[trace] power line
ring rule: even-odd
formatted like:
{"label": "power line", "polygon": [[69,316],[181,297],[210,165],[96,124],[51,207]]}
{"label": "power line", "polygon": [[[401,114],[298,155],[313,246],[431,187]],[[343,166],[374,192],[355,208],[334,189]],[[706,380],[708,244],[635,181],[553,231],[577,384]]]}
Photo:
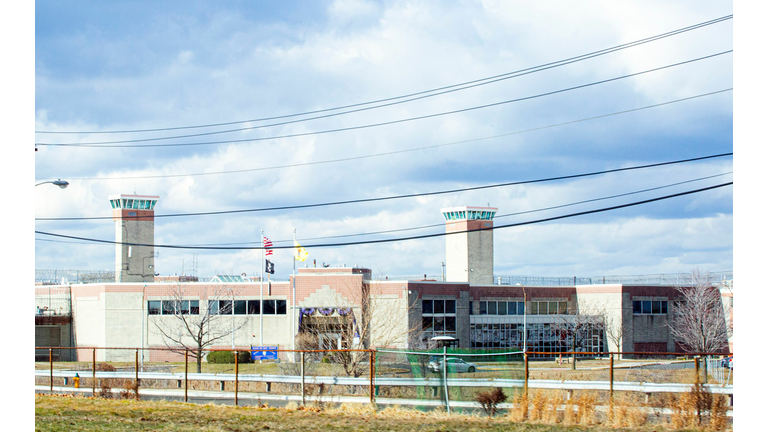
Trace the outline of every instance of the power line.
{"label": "power line", "polygon": [[[473,230],[458,231],[449,233],[438,233],[396,238],[358,241],[354,242],[304,245],[305,248],[338,247],[356,245],[384,243],[439,237],[449,235],[514,227],[546,222],[625,208],[697,193],[732,185],[733,181],[712,186],[625,204],[574,213],[529,221],[489,227],[485,227]],[[35,230],[36,234],[101,243],[135,246],[146,246],[160,248],[187,249],[216,250],[260,250],[265,248],[258,246],[246,247],[224,246],[188,246],[121,242],[81,237],[45,232]],[[292,249],[296,246],[273,246],[269,249]]]}
{"label": "power line", "polygon": [[[497,215],[494,216],[494,221],[502,218],[551,210],[583,204],[633,195],[667,188],[728,175],[734,173],[730,171],[724,173],[692,179],[688,180],[640,190],[585,200],[564,204],[519,212]],[[304,241],[320,240],[338,238],[359,237],[372,235],[387,234],[397,232],[411,231],[445,226],[441,223],[414,227],[377,231],[373,232],[327,236],[298,239]],[[261,242],[234,242],[232,243],[218,243],[191,245],[187,246],[205,246],[257,244]],[[285,242],[292,242],[292,240],[272,240],[274,244]]]}
{"label": "power line", "polygon": [[175,174],[140,176],[106,177],[80,177],[62,176],[70,180],[122,180],[185,177],[234,174],[249,172],[283,169],[351,161],[431,149],[505,137],[529,132],[538,131],[561,126],[594,120],[663,106],[731,91],[734,89],[730,88],[711,92],[651,105],[580,119],[523,130],[496,135],[452,142],[372,154],[366,155],[320,161],[244,169],[197,173]]}
{"label": "power line", "polygon": [[[45,143],[39,142],[35,144],[41,146],[66,147],[114,148],[176,147],[213,145],[229,143],[241,143],[316,135],[378,127],[466,112],[534,99],[616,81],[687,64],[712,58],[734,52],[732,49],[722,52],[630,74],[539,94],[487,104],[455,110],[377,123],[326,130],[269,137],[253,138],[204,142],[152,144],[128,144],[133,143],[162,140],[167,138],[154,138],[84,143]],[[253,129],[279,125],[283,123],[276,123],[246,129]]]}
{"label": "power line", "polygon": [[[509,182],[463,188],[439,191],[360,199],[341,201],[274,207],[218,211],[154,215],[155,218],[215,215],[228,214],[300,209],[372,202],[446,194],[500,187],[524,184],[538,183],[594,176],[603,174],[635,170],[704,160],[734,155],[733,152],[719,154],[636,166],[617,168],[592,172],[529,180]],[[99,216],[97,217],[81,217],[35,218],[36,221],[61,221],[84,220],[103,220],[112,219],[112,216]],[[123,219],[141,218],[139,216],[124,216]]]}
{"label": "power line", "polygon": [[[395,103],[404,103],[415,100],[461,90],[544,70],[569,64],[658,40],[729,20],[733,18],[732,14],[715,19],[635,41],[561,60],[498,75],[404,95],[342,106],[286,115],[247,120],[199,125],[146,129],[99,131],[34,131],[43,134],[91,134],[155,132],[188,129],[215,127],[288,118],[314,114],[397,100],[437,92],[441,92]],[[392,103],[366,109],[378,108],[396,104]],[[219,131],[218,134],[232,131]],[[304,121],[309,119],[299,120]]]}

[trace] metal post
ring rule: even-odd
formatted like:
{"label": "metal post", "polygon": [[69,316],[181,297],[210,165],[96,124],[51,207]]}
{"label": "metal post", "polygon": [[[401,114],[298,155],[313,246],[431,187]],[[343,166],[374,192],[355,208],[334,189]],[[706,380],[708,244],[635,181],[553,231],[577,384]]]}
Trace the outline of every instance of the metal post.
{"label": "metal post", "polygon": [[447,348],[448,347],[444,346],[443,361],[443,370],[444,384],[444,388],[446,408],[447,413],[450,414],[450,410],[448,390],[447,377]]}
{"label": "metal post", "polygon": [[613,402],[614,384],[614,358],[612,353],[610,356],[610,374],[609,372],[610,380],[610,395],[611,403]]}
{"label": "metal post", "polygon": [[375,375],[375,350],[371,349],[370,352],[370,356],[369,360],[370,364],[370,373],[369,371],[370,377],[370,403],[375,405],[375,387],[374,383]]}
{"label": "metal post", "polygon": [[188,353],[189,349],[185,349],[185,377],[184,382],[185,380],[184,387],[184,402],[188,402]]}
{"label": "metal post", "polygon": [[52,348],[49,348],[49,359],[50,379],[50,392],[53,393],[53,373],[52,354]]}
{"label": "metal post", "polygon": [[529,365],[528,352],[524,353],[524,394],[527,399],[528,390],[529,370]]}
{"label": "metal post", "polygon": [[96,350],[94,347],[92,354],[93,359],[92,366],[92,394],[95,398],[96,394]]}
{"label": "metal post", "polygon": [[301,394],[302,406],[306,405],[305,404],[305,368],[304,370],[305,362],[305,354],[303,350],[300,354],[300,358],[301,364],[300,368],[301,380]]}
{"label": "metal post", "polygon": [[235,358],[235,395],[234,400],[235,406],[238,406],[238,379],[239,371],[238,352],[234,350]]}
{"label": "metal post", "polygon": [[137,386],[138,386],[139,382],[139,351],[140,350],[136,349],[135,356],[135,378]]}

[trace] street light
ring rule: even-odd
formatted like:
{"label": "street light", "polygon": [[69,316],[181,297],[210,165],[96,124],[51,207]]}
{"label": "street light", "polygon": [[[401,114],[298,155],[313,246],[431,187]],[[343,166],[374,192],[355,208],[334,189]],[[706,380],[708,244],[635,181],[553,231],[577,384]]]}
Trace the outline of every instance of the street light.
{"label": "street light", "polygon": [[43,184],[47,184],[48,183],[53,184],[61,188],[61,189],[65,189],[69,184],[67,181],[58,179],[59,180],[53,181],[47,181],[36,184],[35,186],[39,186]]}
{"label": "street light", "polygon": [[527,311],[525,287],[521,283],[517,283],[516,285],[522,287],[524,296],[524,311],[523,309],[524,315],[524,345],[523,349],[524,355],[527,351],[527,318],[526,320],[527,315]]}

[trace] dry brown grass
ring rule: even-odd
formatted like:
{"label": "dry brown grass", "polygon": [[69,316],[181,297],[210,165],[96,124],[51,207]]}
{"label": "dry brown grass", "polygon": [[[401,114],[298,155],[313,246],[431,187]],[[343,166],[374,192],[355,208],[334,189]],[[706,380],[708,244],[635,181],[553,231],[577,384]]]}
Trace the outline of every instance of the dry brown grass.
{"label": "dry brown grass", "polygon": [[528,417],[528,407],[529,403],[528,398],[526,393],[520,393],[514,397],[512,402],[513,404],[513,408],[509,410],[508,416],[511,421],[516,422],[521,422],[525,421]]}

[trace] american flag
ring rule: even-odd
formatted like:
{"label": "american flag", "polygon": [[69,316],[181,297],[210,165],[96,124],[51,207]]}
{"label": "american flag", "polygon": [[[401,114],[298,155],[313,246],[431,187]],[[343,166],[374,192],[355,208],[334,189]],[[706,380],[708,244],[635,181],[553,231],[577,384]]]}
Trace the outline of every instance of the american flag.
{"label": "american flag", "polygon": [[266,249],[273,246],[273,244],[268,238],[264,237],[263,240],[263,245],[265,249],[265,253],[266,256],[272,255],[273,254],[273,250],[271,249]]}

